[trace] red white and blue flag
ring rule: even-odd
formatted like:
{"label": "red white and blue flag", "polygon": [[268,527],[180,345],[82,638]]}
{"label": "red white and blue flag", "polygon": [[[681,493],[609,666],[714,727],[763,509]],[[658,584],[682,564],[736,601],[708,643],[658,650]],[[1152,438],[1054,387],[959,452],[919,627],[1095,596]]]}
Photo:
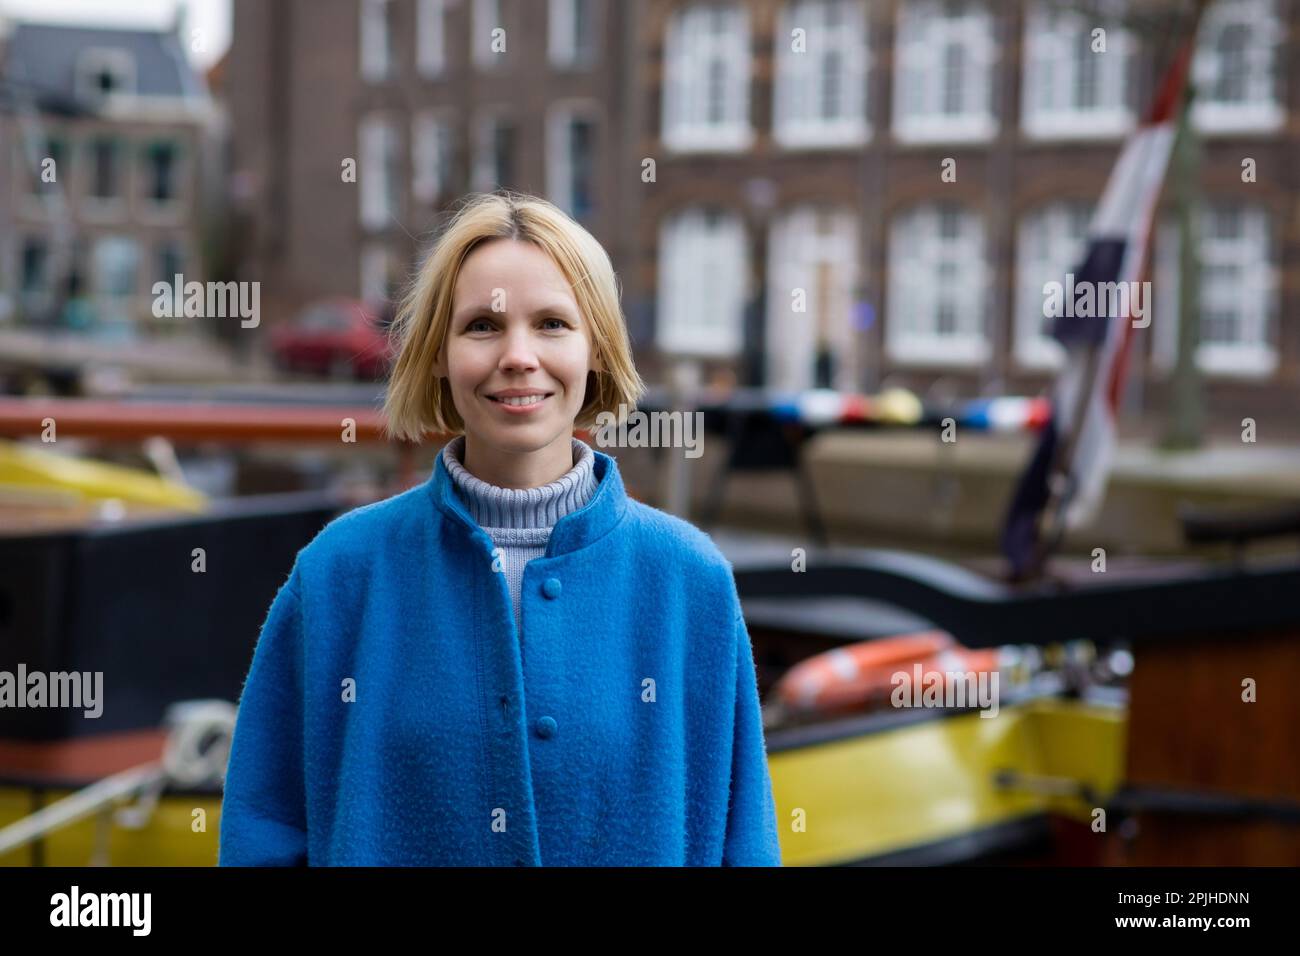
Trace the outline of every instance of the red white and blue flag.
{"label": "red white and blue flag", "polygon": [[[1050,503],[1058,533],[1089,521],[1103,498],[1115,444],[1115,425],[1133,332],[1131,296],[1094,296],[1094,304],[1109,306],[1096,313],[1068,308],[1055,317],[1052,334],[1065,347],[1065,362],[1052,391],[1051,412],[1032,460],[1020,479],[1004,525],[1002,548],[1017,579],[1033,571],[1043,556],[1042,521]],[[1067,288],[1067,297],[1077,289],[1134,289],[1147,273],[1152,222],[1171,153],[1195,38],[1195,29],[1171,66],[1148,116],[1124,146],[1089,227],[1085,257]]]}

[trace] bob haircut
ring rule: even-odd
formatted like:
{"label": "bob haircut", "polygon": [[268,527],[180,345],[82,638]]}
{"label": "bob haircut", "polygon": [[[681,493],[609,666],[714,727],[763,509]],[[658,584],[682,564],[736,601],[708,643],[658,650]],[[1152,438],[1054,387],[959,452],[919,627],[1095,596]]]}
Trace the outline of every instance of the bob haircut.
{"label": "bob haircut", "polygon": [[592,336],[592,365],[598,360],[603,370],[590,369],[584,403],[574,421],[575,430],[591,430],[600,414],[610,412],[618,424],[643,395],[646,388],[635,368],[620,299],[621,289],[607,252],[589,232],[549,201],[509,190],[470,194],[450,219],[404,295],[389,333],[396,341],[397,353],[384,402],[388,437],[419,442],[427,432],[460,434],[465,423],[453,403],[449,380],[432,374],[432,364],[446,343],[452,311],[454,290],[463,263],[476,246],[504,237],[532,243],[546,253],[570,283],[574,298]]}

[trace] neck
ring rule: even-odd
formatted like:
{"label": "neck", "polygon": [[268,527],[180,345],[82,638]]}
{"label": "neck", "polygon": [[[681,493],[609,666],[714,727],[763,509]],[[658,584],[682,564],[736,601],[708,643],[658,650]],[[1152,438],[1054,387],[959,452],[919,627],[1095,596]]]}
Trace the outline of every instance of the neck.
{"label": "neck", "polygon": [[524,454],[503,451],[476,440],[470,434],[465,434],[461,462],[466,472],[482,481],[500,488],[516,490],[535,488],[557,481],[571,470],[576,462],[573,444],[573,437],[571,433],[558,436],[554,441],[540,449]]}
{"label": "neck", "polygon": [[569,439],[574,466],[556,481],[525,489],[510,489],[488,483],[468,472],[462,461],[466,437],[462,435],[449,442],[440,455],[459,496],[479,526],[504,534],[509,529],[525,529],[530,533],[538,529],[548,530],[564,516],[584,506],[595,492],[599,481],[595,474],[595,456],[589,446],[574,438]]}

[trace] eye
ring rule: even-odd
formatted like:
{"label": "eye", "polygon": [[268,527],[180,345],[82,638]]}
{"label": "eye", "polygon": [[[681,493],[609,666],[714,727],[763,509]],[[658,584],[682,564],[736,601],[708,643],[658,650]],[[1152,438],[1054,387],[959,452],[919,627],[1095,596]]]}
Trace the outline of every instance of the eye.
{"label": "eye", "polygon": [[466,327],[466,331],[473,331],[476,326],[481,324],[490,325],[489,320],[482,318],[477,318],[472,320]]}
{"label": "eye", "polygon": [[563,319],[555,317],[551,317],[543,320],[543,322],[551,322],[558,323],[559,328],[568,328],[568,323]]}

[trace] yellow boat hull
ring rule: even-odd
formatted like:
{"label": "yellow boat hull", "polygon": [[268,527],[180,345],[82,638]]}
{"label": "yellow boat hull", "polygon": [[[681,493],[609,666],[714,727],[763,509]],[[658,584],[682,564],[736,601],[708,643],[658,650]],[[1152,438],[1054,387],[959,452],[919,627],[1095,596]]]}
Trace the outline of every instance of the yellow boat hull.
{"label": "yellow boat hull", "polygon": [[[107,864],[114,866],[211,866],[217,861],[221,794],[186,795],[174,794],[162,797],[146,825],[137,831],[114,824],[109,831]],[[63,828],[48,835],[42,842],[38,858],[41,865],[75,867],[94,865],[100,824],[93,818]],[[39,807],[33,803],[32,791],[21,787],[0,787],[0,829],[25,817]],[[35,861],[32,846],[0,856],[0,866],[31,866]],[[44,790],[42,806],[71,795],[73,790]]]}
{"label": "yellow boat hull", "polygon": [[771,750],[769,758],[784,864],[798,867],[863,862],[1050,813],[1090,823],[1093,809],[1075,798],[998,787],[997,773],[1009,770],[1025,775],[1073,780],[1085,784],[1103,800],[1117,790],[1123,774],[1126,715],[1124,708],[1053,698],[1041,698],[1002,708],[995,718],[981,718],[975,713],[926,720],[893,729],[847,737],[825,743]]}

